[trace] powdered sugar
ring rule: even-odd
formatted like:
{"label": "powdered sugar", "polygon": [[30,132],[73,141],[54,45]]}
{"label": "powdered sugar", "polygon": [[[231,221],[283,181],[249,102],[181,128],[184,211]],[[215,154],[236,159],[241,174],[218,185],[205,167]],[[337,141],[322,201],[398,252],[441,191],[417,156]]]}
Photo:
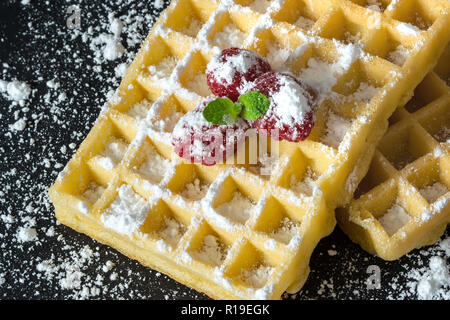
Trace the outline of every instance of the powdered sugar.
{"label": "powdered sugar", "polygon": [[401,228],[411,220],[411,217],[407,213],[405,209],[398,203],[394,203],[386,212],[383,216],[381,216],[378,220],[385,230],[391,236],[397,232]]}
{"label": "powdered sugar", "polygon": [[0,81],[0,93],[4,93],[8,94],[6,96],[9,100],[18,101],[18,102],[27,100],[31,93],[31,87],[25,82],[20,81],[16,80],[9,82],[1,80]]}
{"label": "powdered sugar", "polygon": [[163,240],[173,246],[176,246],[186,230],[186,227],[181,223],[175,219],[170,217],[169,217],[165,219],[165,224],[163,228],[159,231],[159,235],[163,238]]}
{"label": "powdered sugar", "polygon": [[316,173],[309,167],[307,167],[305,172],[301,180],[297,179],[296,175],[292,175],[290,179],[290,187],[294,192],[303,194],[307,196],[311,196],[315,187],[315,181],[316,181],[318,177]]}
{"label": "powdered sugar", "polygon": [[183,30],[184,31],[182,32],[191,37],[195,37],[200,30],[202,26],[202,22],[200,20],[196,19],[192,19],[188,27]]}
{"label": "powdered sugar", "polygon": [[186,87],[190,90],[202,96],[206,97],[211,95],[211,92],[207,83],[206,75],[204,74],[197,74],[187,83]]}
{"label": "powdered sugar", "polygon": [[37,233],[35,228],[27,227],[20,227],[17,234],[17,238],[19,242],[26,242],[33,241],[36,239],[37,235]]}
{"label": "powdered sugar", "polygon": [[426,199],[428,203],[433,203],[441,196],[445,194],[449,191],[446,185],[443,184],[439,182],[435,182],[434,184],[427,186],[424,187],[419,190],[420,194]]}
{"label": "powdered sugar", "polygon": [[449,269],[445,259],[441,257],[437,256],[432,256],[429,261],[429,269],[422,275],[420,280],[417,285],[417,293],[420,299],[430,299],[437,298],[440,296],[445,299],[450,299],[450,278]]}
{"label": "powdered sugar", "polygon": [[298,224],[286,217],[284,217],[279,226],[278,229],[273,231],[271,236],[277,240],[283,243],[288,244],[295,235],[298,235],[300,229],[300,225]]}
{"label": "powdered sugar", "polygon": [[265,265],[261,264],[251,269],[243,269],[241,273],[240,278],[245,282],[251,286],[255,288],[259,288],[263,287],[268,280],[273,271],[272,267]]}
{"label": "powdered sugar", "polygon": [[[301,124],[305,121],[307,114],[312,111],[310,103],[308,100],[309,93],[304,89],[293,79],[289,77],[278,77],[280,89],[272,94],[270,98],[271,102],[271,105],[280,106],[280,107],[268,109],[268,117],[271,111],[276,118],[282,120],[276,123],[280,125],[283,124],[292,127],[296,124]],[[281,126],[280,129],[284,129]]]}
{"label": "powdered sugar", "polygon": [[127,113],[127,114],[138,121],[140,121],[146,117],[149,110],[152,104],[151,102],[146,99],[145,99],[140,102],[134,105]]}
{"label": "powdered sugar", "polygon": [[138,170],[139,174],[148,179],[154,183],[159,183],[163,180],[165,176],[173,171],[173,166],[170,160],[163,157],[158,153],[154,147],[150,146],[145,150],[145,160],[140,166]]}
{"label": "powdered sugar", "polygon": [[213,40],[213,44],[223,49],[231,47],[236,47],[240,48],[244,46],[243,45],[247,36],[246,33],[243,32],[237,27],[232,23],[225,26],[221,31],[216,34]]}
{"label": "powdered sugar", "polygon": [[225,217],[234,221],[242,224],[246,222],[250,216],[254,205],[255,205],[251,200],[246,197],[240,192],[236,191],[233,195],[232,199],[230,201],[223,204],[217,207],[215,210]]}
{"label": "powdered sugar", "polygon": [[104,150],[100,153],[100,157],[98,157],[97,161],[100,166],[107,170],[111,170],[120,163],[124,156],[127,150],[127,144],[123,140],[117,139],[112,139],[106,145]]}
{"label": "powdered sugar", "polygon": [[148,70],[150,75],[153,79],[158,80],[168,78],[174,69],[178,62],[178,59],[172,56],[168,56],[168,57],[163,58],[160,62],[155,65],[149,65]]}
{"label": "powdered sugar", "polygon": [[300,17],[294,22],[294,25],[305,30],[309,30],[313,27],[315,23],[314,21],[302,16],[298,16]]}
{"label": "powdered sugar", "polygon": [[401,67],[408,58],[410,54],[410,50],[407,49],[407,48],[400,44],[396,48],[396,49],[388,53],[387,60]]}
{"label": "powdered sugar", "polygon": [[184,197],[196,201],[194,200],[199,200],[203,198],[206,194],[209,187],[208,185],[201,182],[200,179],[195,179],[194,181],[186,185],[186,186],[182,191],[180,194]]}
{"label": "powdered sugar", "polygon": [[105,211],[105,213],[101,215],[101,220],[105,226],[121,234],[130,235],[137,231],[144,222],[150,209],[150,205],[146,200],[136,193],[134,191],[131,186],[123,184],[119,189],[117,197]]}
{"label": "powdered sugar", "polygon": [[351,126],[351,122],[350,120],[337,115],[330,111],[328,117],[327,123],[326,134],[322,137],[321,141],[326,144],[334,148],[338,148],[340,144],[349,130]]}
{"label": "powdered sugar", "polygon": [[225,259],[228,249],[226,245],[220,241],[220,239],[213,235],[207,235],[203,240],[202,246],[199,251],[190,254],[195,258],[215,266],[220,266]]}
{"label": "powdered sugar", "polygon": [[269,0],[254,0],[254,1],[250,3],[250,7],[254,10],[261,13],[265,14],[268,8],[271,4],[271,1]]}
{"label": "powdered sugar", "polygon": [[104,193],[105,189],[103,186],[99,185],[93,181],[91,181],[89,185],[82,195],[82,197],[88,201],[89,203],[94,204],[101,196]]}

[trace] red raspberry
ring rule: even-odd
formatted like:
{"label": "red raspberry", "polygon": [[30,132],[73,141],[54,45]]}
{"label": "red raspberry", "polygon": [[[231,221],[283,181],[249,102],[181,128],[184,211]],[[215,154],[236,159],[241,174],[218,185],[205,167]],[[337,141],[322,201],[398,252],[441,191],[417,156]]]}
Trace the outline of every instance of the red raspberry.
{"label": "red raspberry", "polygon": [[208,65],[206,70],[207,80],[211,92],[217,96],[229,98],[235,102],[238,98],[241,92],[244,90],[247,83],[252,82],[263,73],[271,71],[271,66],[265,59],[255,52],[249,50],[245,50],[237,48],[229,48],[223,50],[221,54],[213,58]]}
{"label": "red raspberry", "polygon": [[286,140],[292,142],[297,142],[306,139],[310,134],[315,122],[314,109],[314,95],[307,85],[294,77],[288,74],[269,72],[262,75],[255,81],[254,86],[251,90],[256,90],[267,96],[271,102],[269,109],[262,117],[252,122],[252,127],[257,129],[258,134],[269,135],[276,140]]}
{"label": "red raspberry", "polygon": [[233,155],[237,150],[238,145],[245,141],[245,132],[250,128],[248,123],[244,119],[239,117],[235,123],[228,125],[215,125],[204,119],[203,112],[209,102],[215,98],[208,98],[202,102],[194,109],[185,114],[176,125],[172,134],[172,144],[174,147],[174,152],[180,156],[194,163],[200,163],[207,166],[211,166],[225,161],[227,157]]}

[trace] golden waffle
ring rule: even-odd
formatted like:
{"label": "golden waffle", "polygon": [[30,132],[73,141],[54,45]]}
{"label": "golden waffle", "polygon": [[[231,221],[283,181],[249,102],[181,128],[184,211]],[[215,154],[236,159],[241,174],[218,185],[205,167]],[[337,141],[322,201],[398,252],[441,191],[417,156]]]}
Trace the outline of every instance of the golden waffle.
{"label": "golden waffle", "polygon": [[[109,109],[104,111],[75,155],[50,190],[57,218],[63,223],[119,250],[129,256],[215,298],[278,299],[284,291],[295,292],[302,286],[309,272],[309,258],[318,241],[332,231],[335,225],[334,208],[347,202],[367,170],[377,143],[387,128],[387,118],[401,102],[408,101],[414,89],[434,65],[449,37],[449,2],[440,0],[395,1],[396,6],[382,0],[377,8],[367,8],[367,1],[245,1],[178,0],[172,3],[155,25],[128,71]],[[224,47],[231,46],[247,48],[266,56],[275,68],[279,67],[314,82],[318,69],[327,70],[330,76],[316,83],[323,98],[318,109],[316,124],[308,140],[295,144],[282,141],[270,176],[259,174],[267,166],[248,164],[243,166],[221,165],[206,167],[185,162],[173,154],[170,142],[171,131],[181,115],[194,108],[202,97],[209,95],[204,73],[208,61]]]}
{"label": "golden waffle", "polygon": [[443,234],[450,219],[450,88],[433,72],[418,86],[412,99],[404,107],[397,109],[391,119],[391,126],[377,148],[368,173],[359,186],[355,195],[358,199],[354,199],[346,208],[337,210],[337,218],[340,226],[351,238],[369,252],[377,255],[386,260],[397,259],[415,248],[434,243]]}

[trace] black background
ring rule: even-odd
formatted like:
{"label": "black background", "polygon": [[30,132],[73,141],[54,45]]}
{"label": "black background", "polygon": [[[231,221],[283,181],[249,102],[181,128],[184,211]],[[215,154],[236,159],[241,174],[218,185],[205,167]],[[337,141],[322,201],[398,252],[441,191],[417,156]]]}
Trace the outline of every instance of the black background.
{"label": "black background", "polygon": [[[114,68],[120,60],[102,64],[101,73],[91,71],[95,65],[89,45],[81,41],[80,36],[74,40],[70,37],[73,31],[66,28],[67,6],[77,3],[82,9],[82,31],[106,21],[109,12],[128,13],[135,8],[139,12],[149,12],[155,20],[161,11],[153,8],[153,1],[60,1],[32,1],[26,6],[17,1],[0,1],[0,64],[7,63],[8,67],[0,65],[0,79],[7,80],[19,79],[30,84],[33,89],[33,95],[27,103],[28,111],[23,111],[0,95],[1,119],[0,134],[2,138],[0,144],[0,186],[1,190],[0,213],[9,213],[18,217],[10,228],[0,222],[1,245],[0,262],[0,273],[4,274],[5,283],[0,286],[0,299],[64,299],[73,297],[73,292],[61,289],[57,280],[43,278],[36,270],[37,263],[53,255],[59,259],[70,256],[70,252],[64,245],[76,249],[88,244],[98,255],[98,259],[82,270],[94,278],[108,259],[116,263],[114,270],[120,275],[117,281],[110,281],[105,277],[104,284],[109,290],[103,290],[96,298],[147,299],[203,299],[207,297],[143,266],[100,244],[57,223],[53,216],[53,210],[44,196],[46,188],[51,185],[61,168],[55,168],[56,163],[66,164],[75,150],[69,149],[65,154],[60,151],[61,147],[73,143],[78,146],[83,140],[97,117],[101,106],[105,103],[107,90],[118,86],[118,80],[105,80],[114,76]],[[412,268],[419,268],[428,264],[431,249],[417,250],[396,262],[386,262],[367,254],[349,240],[338,228],[332,235],[322,240],[314,253],[310,263],[312,271],[301,293],[289,299],[393,299],[397,298],[416,299],[416,295],[409,291],[407,272]],[[40,243],[19,245],[16,239],[16,232],[24,216],[35,217]],[[51,103],[45,102],[44,96],[49,90],[44,82],[56,77],[69,98],[55,111],[51,109]],[[382,285],[380,290],[367,290],[365,282],[369,275],[365,272],[370,265],[380,266],[382,277]],[[14,114],[16,110],[28,119],[26,130],[10,134],[9,125],[15,122]],[[140,26],[141,39],[145,36],[151,26],[152,17]],[[57,236],[45,237],[45,230],[50,226],[54,226]],[[139,47],[127,47],[129,54],[121,60],[128,61]],[[33,112],[40,115],[41,121],[35,121],[32,117]],[[127,283],[129,287],[118,289],[121,282]],[[33,208],[29,213],[25,209],[30,203]],[[335,250],[337,255],[329,255],[328,250]]]}

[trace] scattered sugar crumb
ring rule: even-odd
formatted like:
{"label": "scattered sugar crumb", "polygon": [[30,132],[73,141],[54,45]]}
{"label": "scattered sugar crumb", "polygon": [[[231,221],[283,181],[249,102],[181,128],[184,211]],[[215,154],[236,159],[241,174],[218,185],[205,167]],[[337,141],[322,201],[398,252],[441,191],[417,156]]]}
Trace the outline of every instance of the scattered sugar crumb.
{"label": "scattered sugar crumb", "polygon": [[20,227],[17,234],[17,238],[19,242],[25,242],[34,241],[37,237],[37,232],[35,228],[27,227]]}

